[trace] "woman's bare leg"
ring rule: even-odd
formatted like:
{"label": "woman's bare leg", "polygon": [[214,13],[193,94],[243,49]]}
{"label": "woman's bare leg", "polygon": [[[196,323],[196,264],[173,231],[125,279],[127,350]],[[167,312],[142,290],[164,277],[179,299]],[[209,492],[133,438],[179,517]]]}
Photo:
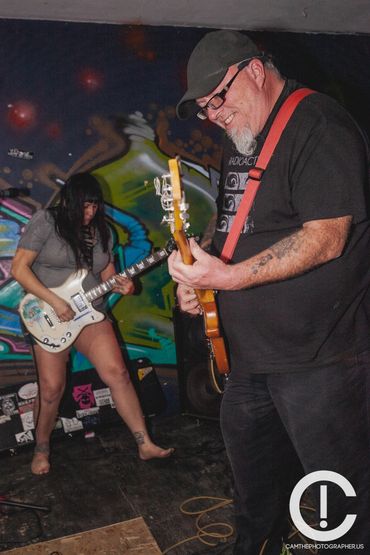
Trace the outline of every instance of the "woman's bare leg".
{"label": "woman's bare leg", "polygon": [[145,424],[145,420],[134,388],[131,381],[117,340],[111,323],[106,320],[99,323],[88,326],[81,332],[75,344],[78,351],[85,355],[96,369],[103,382],[109,387],[118,412],[132,433],[138,446],[139,456],[142,460],[146,460],[157,457],[161,458],[169,456],[174,449],[163,449],[152,442],[150,438]]}
{"label": "woman's bare leg", "polygon": [[37,475],[48,473],[50,468],[49,458],[50,448],[50,437],[55,425],[59,404],[65,388],[66,365],[68,357],[68,351],[64,351],[60,353],[50,353],[42,349],[39,345],[35,345],[34,350],[38,375],[38,394],[35,400],[34,409],[34,415],[36,442],[31,468],[32,472]]}

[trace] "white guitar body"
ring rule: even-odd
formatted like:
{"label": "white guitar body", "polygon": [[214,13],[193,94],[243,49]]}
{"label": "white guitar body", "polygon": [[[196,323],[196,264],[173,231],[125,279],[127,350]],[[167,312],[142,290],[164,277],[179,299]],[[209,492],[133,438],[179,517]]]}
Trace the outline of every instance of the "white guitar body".
{"label": "white guitar body", "polygon": [[67,322],[60,322],[55,312],[51,306],[44,301],[31,294],[27,294],[22,300],[19,306],[20,315],[25,325],[36,341],[37,343],[41,344],[42,348],[50,352],[57,352],[62,351],[71,346],[84,327],[90,324],[101,321],[105,318],[104,314],[94,309],[92,303],[88,301],[82,287],[82,283],[88,273],[87,270],[82,270],[71,275],[61,286],[50,289],[70,304],[75,313],[74,319]]}
{"label": "white guitar body", "polygon": [[71,346],[85,326],[102,321],[106,316],[94,308],[93,302],[113,289],[117,285],[116,277],[132,278],[148,269],[167,257],[174,247],[171,241],[166,247],[154,252],[142,260],[136,263],[89,290],[84,292],[82,284],[88,272],[84,269],[72,274],[61,286],[49,289],[70,304],[75,314],[74,319],[68,322],[60,322],[53,308],[44,301],[31,294],[27,294],[20,303],[19,310],[22,321],[37,343],[45,350],[51,352],[60,352]]}

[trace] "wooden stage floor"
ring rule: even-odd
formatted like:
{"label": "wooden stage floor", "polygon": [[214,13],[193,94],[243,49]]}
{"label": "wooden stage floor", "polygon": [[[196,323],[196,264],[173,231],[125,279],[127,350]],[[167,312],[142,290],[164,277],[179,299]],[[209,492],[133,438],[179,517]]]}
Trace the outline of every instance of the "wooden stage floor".
{"label": "wooden stage floor", "polygon": [[21,555],[44,555],[47,553],[60,553],[64,555],[101,555],[105,554],[114,555],[160,555],[161,552],[144,520],[140,517],[128,521],[69,536],[27,546],[5,551],[4,554]]}
{"label": "wooden stage floor", "polygon": [[[115,526],[121,527],[140,522],[143,526],[143,541],[148,543],[143,551],[139,541],[134,554],[147,555],[165,552],[171,545],[196,535],[195,517],[181,513],[180,505],[191,497],[210,496],[229,499],[232,495],[231,474],[217,420],[208,420],[191,416],[175,415],[152,420],[152,435],[160,445],[176,447],[176,453],[168,459],[143,462],[138,459],[135,445],[126,427],[120,424],[98,430],[94,439],[86,440],[81,434],[55,440],[52,453],[52,471],[46,476],[33,476],[29,469],[31,449],[24,447],[12,456],[8,453],[0,454],[0,495],[6,499],[50,507],[49,512],[0,507],[0,551],[25,554],[58,552],[64,555],[102,554],[112,555],[116,553],[113,543],[110,549],[97,551],[83,551],[83,532],[89,531],[95,539],[91,545],[98,545],[98,528]],[[222,541],[213,549],[195,539],[168,552],[174,555],[197,555],[209,553],[231,555],[233,537]],[[231,504],[205,515],[203,523],[224,522],[233,525],[233,508]],[[49,541],[75,535],[80,539],[81,551],[67,551],[59,546],[49,550]],[[215,502],[198,500],[191,504],[191,510],[202,508]],[[43,541],[42,551],[26,550],[26,546],[34,548]],[[119,538],[121,534],[113,527],[112,537]],[[132,553],[121,549],[120,553]],[[20,552],[13,549],[24,547]]]}

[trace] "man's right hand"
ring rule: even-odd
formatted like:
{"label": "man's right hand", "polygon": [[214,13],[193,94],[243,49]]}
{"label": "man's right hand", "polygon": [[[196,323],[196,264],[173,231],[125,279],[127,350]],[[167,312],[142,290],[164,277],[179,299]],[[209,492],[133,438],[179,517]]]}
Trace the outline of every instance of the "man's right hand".
{"label": "man's right hand", "polygon": [[190,314],[197,315],[201,313],[201,307],[195,292],[194,289],[184,285],[179,284],[177,290],[177,297],[179,306],[182,311]]}

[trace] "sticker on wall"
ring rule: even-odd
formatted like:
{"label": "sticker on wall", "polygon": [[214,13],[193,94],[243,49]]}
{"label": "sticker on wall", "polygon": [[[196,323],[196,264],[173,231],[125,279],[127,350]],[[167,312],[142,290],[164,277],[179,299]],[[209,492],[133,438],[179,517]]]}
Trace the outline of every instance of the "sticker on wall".
{"label": "sticker on wall", "polygon": [[33,152],[21,150],[17,148],[9,148],[8,151],[8,156],[15,158],[23,159],[28,160],[32,160],[34,156]]}
{"label": "sticker on wall", "polygon": [[21,445],[33,442],[34,441],[34,437],[32,431],[30,430],[29,430],[15,434],[15,437],[18,444]]}
{"label": "sticker on wall", "polygon": [[33,411],[28,411],[20,415],[24,431],[26,431],[31,430],[35,428],[34,424]]}
{"label": "sticker on wall", "polygon": [[98,413],[99,411],[99,407],[93,407],[93,408],[78,410],[76,412],[76,416],[78,419],[82,419],[83,417],[93,415]]}
{"label": "sticker on wall", "polygon": [[112,400],[111,393],[109,388],[101,388],[103,389],[94,390],[93,394],[95,398],[96,404],[98,407],[108,405],[112,405]]}
{"label": "sticker on wall", "polygon": [[92,429],[96,427],[100,424],[100,415],[98,414],[90,414],[88,415],[83,417],[82,421],[84,429],[89,432]]}
{"label": "sticker on wall", "polygon": [[15,393],[11,393],[13,394],[1,395],[0,398],[0,416],[10,417],[13,415],[18,413],[18,408],[17,397]]}
{"label": "sticker on wall", "polygon": [[80,409],[88,409],[95,406],[95,400],[94,395],[92,389],[92,383],[75,386],[73,389],[72,394],[75,401],[79,405]]}
{"label": "sticker on wall", "polygon": [[37,382],[31,382],[25,384],[21,386],[18,392],[18,395],[21,399],[28,400],[35,398],[37,395],[38,390],[38,386]]}
{"label": "sticker on wall", "polygon": [[61,417],[63,428],[65,433],[70,433],[78,430],[82,430],[83,429],[83,425],[81,421],[76,418],[67,418]]}
{"label": "sticker on wall", "polygon": [[149,373],[153,371],[153,366],[149,366],[149,367],[140,368],[137,370],[137,374],[139,381],[142,381]]}
{"label": "sticker on wall", "polygon": [[24,401],[18,400],[18,405],[19,413],[22,414],[32,411],[33,411],[34,404],[33,399],[31,402],[27,400],[28,401]]}

